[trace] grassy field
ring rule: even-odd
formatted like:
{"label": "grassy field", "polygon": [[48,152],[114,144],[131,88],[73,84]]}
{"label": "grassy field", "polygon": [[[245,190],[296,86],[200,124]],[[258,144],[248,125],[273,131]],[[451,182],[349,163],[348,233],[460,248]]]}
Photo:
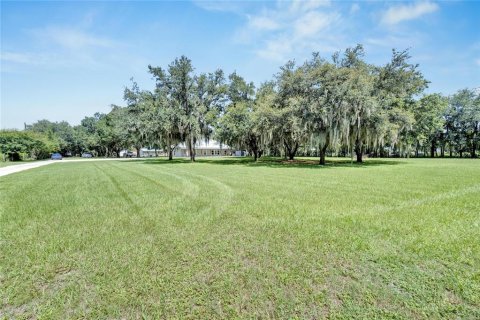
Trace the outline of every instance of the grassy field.
{"label": "grassy field", "polygon": [[352,165],[348,162],[331,162],[324,167],[302,163],[285,164],[279,161],[267,161],[254,164],[242,159],[197,162],[154,160],[65,163],[47,166],[0,178],[0,317],[55,319],[78,318],[122,319],[187,318],[355,318],[480,319],[480,161],[463,159],[370,160],[362,165]]}

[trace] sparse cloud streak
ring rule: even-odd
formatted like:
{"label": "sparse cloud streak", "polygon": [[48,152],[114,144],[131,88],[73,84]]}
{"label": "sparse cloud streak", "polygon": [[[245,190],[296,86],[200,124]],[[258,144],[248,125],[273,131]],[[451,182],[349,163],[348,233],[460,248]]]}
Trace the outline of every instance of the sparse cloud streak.
{"label": "sparse cloud streak", "polygon": [[349,12],[351,13],[349,14],[354,14],[358,12],[360,9],[360,5],[357,3],[353,3],[350,8]]}
{"label": "sparse cloud streak", "polygon": [[81,65],[84,67],[93,67],[97,68],[107,61],[104,57],[114,55],[116,49],[121,46],[121,42],[106,37],[102,37],[79,27],[56,25],[52,25],[45,27],[41,27],[30,29],[26,31],[29,41],[36,44],[36,46],[24,51],[20,50],[2,51],[0,57],[2,62],[6,65],[10,66],[9,70],[13,70],[17,67],[23,65],[31,65],[55,68],[62,66],[68,66]]}
{"label": "sparse cloud streak", "polygon": [[295,28],[295,35],[300,38],[305,38],[313,36],[332,25],[340,17],[336,14],[329,14],[321,12],[315,11],[310,11],[296,20],[294,28]]}
{"label": "sparse cloud streak", "polygon": [[224,12],[243,13],[246,7],[247,7],[254,3],[254,1],[232,1],[198,0],[191,0],[195,5],[205,10],[211,11]]}
{"label": "sparse cloud streak", "polygon": [[256,47],[254,51],[259,58],[280,62],[284,62],[293,55],[306,51],[312,51],[316,49],[316,45],[320,42],[322,43],[322,48],[330,48],[333,46],[327,33],[331,32],[332,28],[340,22],[341,18],[341,14],[331,6],[331,1],[295,1],[289,2],[277,1],[276,5],[267,9],[262,10],[259,12],[247,15],[245,25],[241,27],[237,33],[237,39],[244,44],[249,44],[256,43],[261,45]]}
{"label": "sparse cloud streak", "polygon": [[0,60],[7,62],[25,64],[32,64],[36,62],[36,59],[31,54],[15,52],[1,52],[0,55]]}
{"label": "sparse cloud streak", "polygon": [[248,24],[250,28],[255,29],[260,31],[264,30],[273,31],[271,30],[276,30],[280,28],[280,26],[277,21],[271,18],[264,16],[249,16],[249,19]]}
{"label": "sparse cloud streak", "polygon": [[381,19],[381,23],[387,25],[395,25],[404,21],[413,20],[434,12],[438,10],[439,6],[435,3],[430,1],[422,1],[416,3],[391,6],[388,10],[384,12]]}
{"label": "sparse cloud streak", "polygon": [[83,30],[61,26],[55,26],[32,30],[32,34],[41,41],[45,41],[54,44],[59,45],[67,49],[73,49],[77,50],[82,48],[97,47],[110,48],[115,46],[116,42],[109,39],[96,36]]}

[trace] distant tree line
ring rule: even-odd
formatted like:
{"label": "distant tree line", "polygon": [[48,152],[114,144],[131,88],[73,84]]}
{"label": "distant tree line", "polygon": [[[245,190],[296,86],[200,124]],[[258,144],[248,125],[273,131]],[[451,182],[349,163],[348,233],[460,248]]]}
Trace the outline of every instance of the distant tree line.
{"label": "distant tree line", "polygon": [[[424,77],[416,64],[411,64],[408,51],[393,51],[391,61],[381,66],[370,64],[365,61],[363,47],[360,45],[335,54],[328,60],[315,53],[300,66],[293,61],[286,62],[272,80],[261,84],[258,88],[235,72],[227,77],[221,69],[211,73],[196,74],[190,60],[185,56],[175,59],[167,68],[148,66],[148,70],[155,81],[155,90],[141,90],[134,81],[124,92],[125,106],[113,106],[108,114],[97,113],[82,120],[80,125],[72,127],[66,122],[51,122],[45,119],[26,126],[24,132],[4,131],[0,133],[0,141],[3,154],[28,153],[33,157],[40,158],[53,151],[76,154],[87,151],[99,156],[119,156],[122,149],[136,148],[138,157],[142,147],[161,149],[172,159],[175,148],[182,142],[187,146],[191,160],[195,162],[195,144],[201,140],[214,139],[233,148],[247,151],[256,159],[264,155],[283,156],[292,160],[298,155],[319,157],[319,164],[324,164],[326,155],[351,156],[361,163],[365,154],[371,157],[445,156],[476,157],[479,150],[480,110],[480,89],[464,89],[449,97],[438,94],[423,94],[429,83]],[[36,139],[45,144],[43,149],[35,149],[26,143],[24,148],[15,147],[14,139]]]}

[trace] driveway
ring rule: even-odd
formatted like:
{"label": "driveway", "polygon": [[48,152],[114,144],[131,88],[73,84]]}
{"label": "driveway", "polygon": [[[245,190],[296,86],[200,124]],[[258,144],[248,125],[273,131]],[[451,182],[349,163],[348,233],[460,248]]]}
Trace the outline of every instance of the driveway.
{"label": "driveway", "polygon": [[94,159],[82,159],[60,160],[48,160],[29,163],[14,165],[9,166],[0,168],[0,177],[3,176],[35,168],[56,163],[84,162],[89,161],[115,161],[134,160],[138,159],[139,160],[145,158],[96,158]]}

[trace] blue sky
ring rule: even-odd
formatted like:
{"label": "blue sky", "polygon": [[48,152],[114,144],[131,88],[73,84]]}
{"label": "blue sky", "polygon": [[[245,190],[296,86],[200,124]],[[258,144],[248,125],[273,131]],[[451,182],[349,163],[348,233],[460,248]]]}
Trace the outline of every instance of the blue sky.
{"label": "blue sky", "polygon": [[439,1],[423,0],[410,2],[392,1],[387,2],[375,1],[243,1],[229,2],[223,1],[69,2],[37,1],[33,2],[1,1],[1,103],[0,128],[23,128],[23,122],[31,123],[41,119],[56,121],[66,120],[72,124],[78,124],[82,118],[97,112],[109,112],[111,104],[123,104],[123,90],[133,76],[142,89],[153,89],[154,83],[147,71],[147,64],[166,67],[175,57],[186,55],[192,60],[197,72],[209,72],[221,67],[227,74],[235,71],[257,85],[271,78],[287,60],[294,59],[301,63],[315,51],[328,58],[334,52],[361,43],[365,46],[368,61],[382,65],[389,60],[392,48],[403,49],[410,48],[413,62],[418,63],[426,78],[431,81],[429,92],[438,92],[448,95],[464,87],[480,87],[480,2],[474,1]]}

